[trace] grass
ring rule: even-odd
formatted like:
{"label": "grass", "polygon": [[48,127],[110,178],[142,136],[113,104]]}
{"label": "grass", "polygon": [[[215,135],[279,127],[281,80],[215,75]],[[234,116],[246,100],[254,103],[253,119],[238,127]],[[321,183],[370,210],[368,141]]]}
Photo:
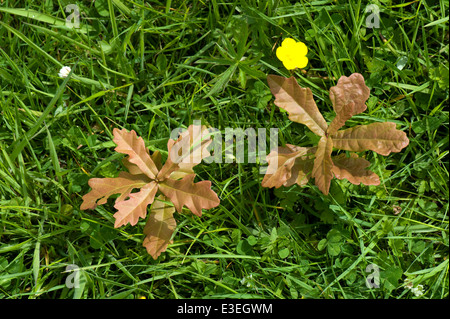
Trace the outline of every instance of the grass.
{"label": "grass", "polygon": [[[66,0],[30,1],[3,0],[0,9],[0,298],[345,298],[449,298],[448,262],[449,136],[448,125],[448,1],[380,2],[380,29],[366,28],[366,1],[302,1],[292,4],[287,1],[153,1],[103,0],[79,2],[81,29],[64,27]],[[173,128],[189,126],[195,119],[223,131],[227,128],[279,128],[279,142],[311,147],[315,137],[302,125],[290,122],[285,114],[275,107],[265,79],[268,74],[290,75],[273,53],[284,37],[292,37],[308,44],[310,65],[303,71],[293,72],[302,87],[310,87],[327,122],[334,117],[327,92],[340,76],[360,72],[371,90],[367,111],[346,122],[348,126],[391,120],[408,135],[411,144],[401,152],[384,157],[371,152],[365,153],[382,182],[380,186],[359,186],[333,179],[329,196],[323,196],[311,182],[303,188],[262,189],[259,164],[217,163],[197,165],[198,180],[209,179],[221,200],[221,206],[204,212],[201,219],[188,213],[176,214],[178,226],[171,246],[155,262],[142,247],[144,220],[134,227],[113,228],[113,202],[90,211],[80,211],[81,197],[89,191],[88,178],[116,176],[122,155],[113,152],[112,128],[135,129],[152,151],[159,150],[167,157],[166,142]],[[81,269],[78,289],[66,284],[75,275],[65,269],[73,264]],[[423,296],[417,296],[405,285],[405,278],[424,288]],[[60,79],[57,74],[62,65],[73,67],[72,78]],[[379,288],[366,286],[366,278],[379,273]]]}

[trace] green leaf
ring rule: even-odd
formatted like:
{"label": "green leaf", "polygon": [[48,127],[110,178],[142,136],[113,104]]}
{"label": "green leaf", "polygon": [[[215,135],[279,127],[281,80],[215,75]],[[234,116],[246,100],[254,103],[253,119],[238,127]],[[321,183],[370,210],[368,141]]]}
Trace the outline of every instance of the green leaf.
{"label": "green leaf", "polygon": [[216,81],[212,88],[204,98],[214,95],[219,92],[223,90],[228,82],[229,82],[237,67],[237,64],[233,64],[225,71],[221,74],[215,79]]}
{"label": "green leaf", "polygon": [[252,246],[256,245],[257,241],[257,238],[254,236],[252,235],[248,237],[247,240],[250,246]]}
{"label": "green leaf", "polygon": [[403,272],[401,268],[394,266],[390,266],[392,267],[388,267],[384,272],[383,270],[380,274],[380,278],[383,280],[383,284],[386,289],[390,291],[397,288],[399,284],[398,282],[401,278],[403,274]]}
{"label": "green leaf", "polygon": [[344,238],[342,234],[336,229],[333,228],[328,232],[327,237],[327,250],[329,255],[332,256],[336,256],[340,254],[341,250],[341,248],[344,242]]}
{"label": "green leaf", "polygon": [[156,65],[160,72],[165,73],[167,66],[167,60],[166,56],[162,53],[160,53],[156,59]]}
{"label": "green leaf", "polygon": [[254,255],[253,249],[252,247],[247,240],[241,240],[236,247],[236,250],[238,254],[243,255]]}
{"label": "green leaf", "polygon": [[108,17],[109,15],[108,1],[106,0],[96,0],[94,3],[96,9],[99,14],[100,15],[104,17]]}
{"label": "green leaf", "polygon": [[278,254],[281,259],[284,259],[288,257],[290,253],[290,252],[289,248],[283,248],[282,250],[278,251]]}
{"label": "green leaf", "polygon": [[328,242],[327,249],[329,255],[332,256],[338,256],[340,254],[341,250],[341,245],[340,243],[336,243]]}
{"label": "green leaf", "polygon": [[319,250],[322,250],[326,247],[328,242],[326,238],[324,238],[320,240],[317,246],[318,251]]}

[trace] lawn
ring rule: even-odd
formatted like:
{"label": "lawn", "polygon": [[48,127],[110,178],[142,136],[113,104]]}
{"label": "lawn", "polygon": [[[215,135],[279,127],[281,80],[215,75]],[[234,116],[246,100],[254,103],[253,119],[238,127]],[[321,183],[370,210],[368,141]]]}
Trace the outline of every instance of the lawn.
{"label": "lawn", "polygon": [[[50,0],[40,1],[6,0],[0,1],[0,299],[38,298],[131,298],[164,299],[187,298],[338,299],[440,299],[449,297],[449,100],[449,0],[377,1],[371,7],[367,1],[288,1],[284,0],[186,1],[99,0],[91,1]],[[328,90],[342,77],[354,73],[362,74],[370,91],[366,111],[346,122],[347,127],[390,121],[408,136],[408,147],[384,157],[370,150],[359,154],[372,163],[370,169],[380,177],[380,185],[355,185],[346,180],[332,179],[329,194],[325,196],[311,180],[303,187],[262,188],[264,160],[242,163],[230,154],[222,162],[202,163],[195,167],[196,181],[209,180],[221,203],[197,216],[186,209],[173,215],[178,223],[170,245],[155,261],[143,246],[145,220],[114,229],[114,201],[81,211],[82,197],[90,191],[89,178],[115,178],[123,169],[121,154],[114,151],[113,128],[137,131],[151,152],[160,151],[164,160],[168,157],[167,143],[173,129],[186,128],[196,120],[225,134],[226,129],[265,129],[269,148],[269,129],[278,128],[278,145],[314,146],[320,139],[305,126],[289,120],[287,113],[276,106],[266,79],[269,74],[295,77],[301,87],[310,88],[319,109],[328,123],[335,117]],[[275,54],[285,37],[304,42],[308,48],[308,64],[304,69],[287,70]],[[73,70],[68,78],[57,75],[65,65]]]}

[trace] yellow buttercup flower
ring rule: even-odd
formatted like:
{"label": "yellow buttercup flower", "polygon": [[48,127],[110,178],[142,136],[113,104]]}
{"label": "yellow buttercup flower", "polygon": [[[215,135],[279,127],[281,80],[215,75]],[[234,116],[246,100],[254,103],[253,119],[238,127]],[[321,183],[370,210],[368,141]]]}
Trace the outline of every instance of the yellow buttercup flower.
{"label": "yellow buttercup flower", "polygon": [[276,52],[276,56],[281,60],[283,64],[288,70],[292,70],[296,68],[304,68],[308,63],[308,59],[306,56],[308,50],[306,46],[303,42],[297,42],[291,38],[287,38],[283,40],[283,41],[280,47],[277,48]]}

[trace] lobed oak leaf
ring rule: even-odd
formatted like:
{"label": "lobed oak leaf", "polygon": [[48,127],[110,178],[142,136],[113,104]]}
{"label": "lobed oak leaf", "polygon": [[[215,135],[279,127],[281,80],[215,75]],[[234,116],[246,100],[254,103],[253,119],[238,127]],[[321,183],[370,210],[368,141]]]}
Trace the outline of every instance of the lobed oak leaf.
{"label": "lobed oak leaf", "polygon": [[321,190],[324,195],[328,195],[329,189],[333,175],[333,163],[331,155],[333,148],[333,140],[329,137],[323,136],[319,141],[317,150],[315,154],[314,164],[312,172],[312,177],[314,177],[316,186]]}
{"label": "lobed oak leaf", "polygon": [[317,148],[310,148],[311,155],[307,155],[300,157],[296,158],[295,162],[291,170],[291,176],[282,186],[288,187],[297,184],[300,186],[305,186],[309,180],[311,176],[312,171],[314,163],[314,159],[313,156]]}
{"label": "lobed oak leaf", "polygon": [[126,172],[120,172],[118,177],[114,178],[93,178],[88,181],[89,186],[93,189],[82,197],[83,202],[79,208],[83,210],[90,209],[95,209],[96,205],[101,205],[106,203],[109,197],[116,194],[121,194],[115,201],[119,202],[127,198],[133,189],[143,187],[150,181],[147,176],[142,174],[138,175],[133,175]]}
{"label": "lobed oak leaf", "polygon": [[285,77],[273,75],[268,75],[267,80],[271,91],[275,98],[274,104],[288,112],[290,120],[299,123],[306,125],[311,131],[320,136],[324,136],[328,126],[325,120],[319,110],[314,100],[313,95],[310,89],[300,87],[296,80],[293,76],[287,79]]}
{"label": "lobed oak leaf", "polygon": [[352,152],[349,158],[345,154],[341,154],[337,156],[333,157],[333,161],[334,165],[332,170],[335,177],[339,179],[347,179],[353,184],[357,185],[361,184],[368,185],[379,185],[380,181],[379,176],[372,171],[365,169],[370,166],[370,162],[362,158],[358,157],[358,155]]}
{"label": "lobed oak leaf", "polygon": [[336,133],[345,123],[348,119],[357,114],[364,112],[367,107],[365,103],[370,95],[370,89],[365,84],[363,76],[358,73],[354,73],[348,77],[343,76],[339,78],[337,85],[331,88],[330,89],[330,97],[336,116],[330,124],[327,133],[332,134]]}
{"label": "lobed oak leaf", "polygon": [[153,203],[146,223],[143,232],[145,236],[143,244],[149,254],[156,260],[161,253],[165,251],[171,242],[171,238],[176,226],[176,222],[173,216],[176,208],[164,202],[169,200],[164,195],[159,195]]}
{"label": "lobed oak leaf", "polygon": [[399,152],[410,143],[405,132],[396,129],[396,124],[391,122],[379,122],[366,125],[361,125],[339,131],[331,136],[335,147],[339,149],[344,150],[359,152],[366,150],[371,150],[385,156],[389,155],[392,152]]}
{"label": "lobed oak leaf", "polygon": [[162,180],[169,177],[173,179],[180,179],[187,175],[194,173],[193,168],[205,158],[211,156],[207,148],[211,143],[212,141],[209,135],[209,132],[206,126],[194,125],[190,125],[187,130],[180,134],[180,135],[176,141],[169,139],[167,145],[169,157],[158,175],[157,179]]}
{"label": "lobed oak leaf", "polygon": [[[172,173],[176,171],[180,171],[183,169],[179,166],[182,165],[171,160],[171,154],[170,156],[172,146],[174,145],[176,141],[171,139],[170,138],[167,144],[168,152],[169,155],[165,163],[162,167],[157,176],[157,179],[161,181],[171,176]],[[193,169],[191,173],[191,174],[194,173]]]}
{"label": "lobed oak leaf", "polygon": [[129,157],[127,156],[122,159],[122,163],[126,169],[127,169],[129,173],[133,175],[144,174],[139,168],[138,166],[134,164],[129,161]]}
{"label": "lobed oak leaf", "polygon": [[161,170],[162,166],[162,163],[161,154],[157,149],[156,151],[152,153],[151,158],[155,164],[157,170]]}
{"label": "lobed oak leaf", "polygon": [[203,181],[195,183],[193,182],[195,174],[185,175],[181,180],[167,179],[160,183],[159,186],[160,191],[173,203],[177,211],[181,213],[183,205],[186,206],[193,213],[199,217],[202,213],[202,209],[208,209],[213,208],[219,205],[220,201],[216,193],[211,188],[211,181]]}
{"label": "lobed oak leaf", "polygon": [[171,160],[176,163],[180,163],[191,164],[195,166],[201,162],[203,158],[210,156],[210,154],[207,148],[212,141],[210,137],[209,131],[206,126],[194,125],[190,125],[187,130],[181,133],[177,140],[173,143],[171,147],[168,146],[170,157]]}
{"label": "lobed oak leaf", "polygon": [[297,182],[300,186],[308,181],[307,175],[310,171],[305,171],[306,155],[312,153],[310,148],[301,147],[289,144],[286,144],[286,147],[279,147],[275,150],[271,151],[266,158],[268,165],[267,172],[263,179],[262,184],[263,187],[273,187],[278,188],[282,186],[290,186]]}
{"label": "lobed oak leaf", "polygon": [[[129,157],[129,156],[122,158],[122,163],[127,169],[130,174],[136,175],[140,174],[144,174],[138,166],[130,162]],[[156,168],[160,171],[162,166],[161,161],[161,153],[157,150],[151,155],[150,156],[151,158],[155,164]]]}
{"label": "lobed oak leaf", "polygon": [[133,164],[134,164],[139,168],[141,172],[145,174],[152,179],[155,179],[158,172],[158,170],[155,164],[150,156],[148,151],[142,138],[137,136],[136,132],[133,130],[129,132],[124,129],[120,130],[119,131],[116,127],[113,131],[114,137],[113,141],[117,144],[115,151],[128,155],[128,161]]}
{"label": "lobed oak leaf", "polygon": [[155,181],[151,181],[151,182],[142,187],[140,191],[129,195],[129,199],[121,201],[116,202],[115,207],[118,211],[114,214],[115,222],[114,228],[117,228],[128,223],[129,223],[133,226],[137,224],[139,218],[145,218],[147,214],[147,206],[151,204],[154,200],[155,195],[158,189],[158,185]]}

